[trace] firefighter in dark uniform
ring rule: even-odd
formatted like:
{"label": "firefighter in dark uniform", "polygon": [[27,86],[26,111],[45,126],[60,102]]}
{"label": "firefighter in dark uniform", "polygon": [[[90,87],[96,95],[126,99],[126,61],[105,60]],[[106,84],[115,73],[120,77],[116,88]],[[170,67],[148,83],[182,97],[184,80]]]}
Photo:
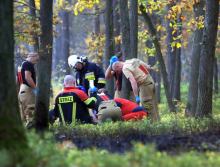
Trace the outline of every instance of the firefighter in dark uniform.
{"label": "firefighter in dark uniform", "polygon": [[95,107],[96,99],[93,97],[89,98],[87,94],[81,90],[76,87],[75,86],[75,80],[73,76],[69,75],[66,75],[64,79],[64,90],[58,94],[55,100],[55,105],[54,110],[50,111],[49,115],[50,119],[50,122],[53,123],[57,117],[58,118],[59,118],[63,125],[70,124],[75,125],[76,121],[78,121],[82,123],[92,123],[92,119],[89,114],[88,108],[93,108]]}
{"label": "firefighter in dark uniform", "polygon": [[94,63],[88,61],[86,57],[75,55],[71,55],[68,59],[68,63],[70,67],[75,69],[76,71],[76,85],[79,86],[83,86],[86,90],[87,93],[89,89],[93,92],[98,90],[96,89],[104,88],[106,83],[105,76],[103,70],[99,66]]}

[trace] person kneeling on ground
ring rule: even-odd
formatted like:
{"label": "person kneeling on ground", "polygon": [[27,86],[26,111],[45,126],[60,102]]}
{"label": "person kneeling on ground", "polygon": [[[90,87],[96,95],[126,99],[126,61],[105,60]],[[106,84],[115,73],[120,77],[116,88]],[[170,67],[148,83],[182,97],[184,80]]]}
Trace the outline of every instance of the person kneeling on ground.
{"label": "person kneeling on ground", "polygon": [[61,121],[64,126],[67,122],[67,124],[71,124],[75,125],[76,120],[78,120],[82,123],[92,123],[92,119],[89,114],[88,109],[89,108],[93,108],[95,107],[96,99],[93,97],[89,98],[86,93],[76,87],[75,86],[75,81],[74,77],[70,75],[66,75],[64,79],[64,90],[60,92],[57,96],[55,100],[55,105],[54,110],[50,111],[49,115],[50,119],[50,122],[53,123],[57,117]]}

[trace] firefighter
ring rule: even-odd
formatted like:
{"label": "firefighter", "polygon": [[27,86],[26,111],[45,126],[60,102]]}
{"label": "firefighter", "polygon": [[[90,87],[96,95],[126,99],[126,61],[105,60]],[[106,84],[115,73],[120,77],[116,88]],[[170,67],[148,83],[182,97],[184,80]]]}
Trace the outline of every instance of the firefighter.
{"label": "firefighter", "polygon": [[[115,55],[111,57],[109,65],[105,73],[105,77],[106,79],[110,79],[114,77],[115,81],[115,89],[114,98],[121,98],[122,96],[121,92],[122,86],[122,81],[123,73],[115,73],[112,69],[112,65],[113,63],[118,61],[122,61],[122,53],[120,52]],[[130,100],[135,101],[134,99],[134,95],[132,91],[131,85],[129,85],[128,89],[130,89]]]}
{"label": "firefighter", "polygon": [[104,88],[106,83],[106,82],[103,70],[97,65],[94,63],[88,61],[86,57],[74,55],[71,55],[68,59],[68,63],[70,67],[76,70],[76,85],[79,86],[79,85],[84,87],[86,90],[86,92],[89,92],[89,89],[93,89],[90,91],[96,91],[101,88]]}
{"label": "firefighter", "polygon": [[36,53],[29,53],[27,58],[26,59],[22,64],[20,70],[17,75],[18,75],[18,81],[20,85],[20,87],[18,97],[20,106],[20,110],[21,118],[25,125],[25,127],[30,128],[34,126],[34,121],[35,101],[35,97],[37,92],[36,81],[36,75],[35,71],[34,66],[38,61],[39,59],[39,55]]}
{"label": "firefighter", "polygon": [[82,123],[92,123],[92,119],[89,114],[88,108],[93,108],[95,107],[96,99],[93,97],[89,98],[85,92],[75,87],[75,81],[74,77],[70,75],[66,75],[64,79],[64,90],[60,92],[57,96],[55,100],[55,105],[54,110],[50,111],[49,115],[50,119],[50,122],[53,123],[57,117],[63,125],[70,124],[75,125],[75,124],[77,120],[81,122]]}
{"label": "firefighter", "polygon": [[146,64],[142,61],[138,59],[134,58],[134,59],[127,60],[124,62],[118,61],[114,63],[113,62],[112,68],[115,73],[123,73],[126,77],[130,81],[134,95],[135,95],[135,99],[138,104],[141,102],[142,105],[149,113],[150,118],[154,121],[155,121],[159,120],[159,114],[157,110],[157,107],[155,95],[155,87],[154,82],[150,74],[149,75],[149,70],[153,68]]}

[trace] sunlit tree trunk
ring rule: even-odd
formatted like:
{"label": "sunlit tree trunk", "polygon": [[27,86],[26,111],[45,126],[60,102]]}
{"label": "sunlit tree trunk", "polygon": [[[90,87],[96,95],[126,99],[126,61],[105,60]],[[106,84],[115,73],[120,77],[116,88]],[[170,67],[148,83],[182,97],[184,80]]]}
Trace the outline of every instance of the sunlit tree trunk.
{"label": "sunlit tree trunk", "polygon": [[[127,60],[132,58],[132,56],[130,50],[130,30],[129,17],[128,4],[128,0],[119,0],[120,12],[121,23],[120,28],[121,26],[122,43],[122,53],[123,57]],[[123,98],[129,99],[130,93],[130,89],[128,89],[130,86],[129,80],[126,79],[124,75],[123,74],[122,81],[122,89],[121,93]]]}
{"label": "sunlit tree trunk", "polygon": [[130,0],[130,42],[131,54],[133,58],[137,58],[138,46],[138,0]]}
{"label": "sunlit tree trunk", "polygon": [[26,139],[23,128],[19,112],[18,105],[18,100],[16,94],[16,89],[14,67],[14,41],[13,18],[13,1],[1,0],[0,3],[0,47],[1,45],[0,54],[0,111],[0,150],[5,149],[10,150],[14,154],[24,151],[27,146],[26,143]]}
{"label": "sunlit tree trunk", "polygon": [[212,106],[213,84],[213,65],[215,54],[216,41],[217,37],[218,24],[219,4],[219,0],[206,0],[205,26],[204,28],[203,37],[201,51],[200,66],[199,70],[198,87],[198,99],[197,103],[196,116],[200,117],[207,116],[211,116],[212,112]]}
{"label": "sunlit tree trunk", "polygon": [[[105,31],[106,36],[105,49],[105,58],[106,64],[105,68],[106,70],[109,64],[109,61],[111,57],[114,53],[114,45],[113,28],[113,1],[111,0],[106,0],[106,5],[105,26],[106,24]],[[113,97],[114,91],[114,84],[113,79],[109,79],[106,85],[106,87],[111,96]]]}
{"label": "sunlit tree trunk", "polygon": [[36,129],[42,131],[40,130],[44,130],[48,128],[48,117],[49,103],[50,93],[51,77],[52,55],[52,43],[53,39],[52,30],[52,18],[53,12],[52,8],[53,4],[53,0],[41,0],[40,13],[41,36],[40,37],[40,60],[38,64],[37,81],[37,86],[39,90],[37,95],[36,102]]}
{"label": "sunlit tree trunk", "polygon": [[[190,81],[189,79],[188,101],[185,113],[188,116],[194,116],[196,112],[197,101],[198,97],[198,79],[199,73],[200,59],[200,55],[202,39],[203,29],[196,29],[194,33],[191,60]],[[205,0],[201,0],[200,2],[194,5],[194,17],[197,18],[200,16],[204,16],[205,14],[204,8],[205,4]]]}

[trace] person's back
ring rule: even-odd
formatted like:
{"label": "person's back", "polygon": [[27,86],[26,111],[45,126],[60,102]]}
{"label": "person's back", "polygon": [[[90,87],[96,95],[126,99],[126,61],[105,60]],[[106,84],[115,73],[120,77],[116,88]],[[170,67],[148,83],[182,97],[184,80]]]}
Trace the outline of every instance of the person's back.
{"label": "person's back", "polygon": [[[55,100],[55,107],[52,116],[56,118],[57,117],[59,117],[61,122],[65,124],[66,123],[71,124],[71,123],[75,124],[76,120],[78,120],[82,123],[92,123],[92,120],[89,114],[88,109],[89,108],[94,108],[95,106],[96,99],[94,97],[90,98],[86,95],[86,93],[79,89],[74,86],[76,85],[70,84],[66,84],[63,91],[58,94]],[[74,77],[70,76],[66,76],[64,80],[64,82],[69,78],[72,83]]]}

